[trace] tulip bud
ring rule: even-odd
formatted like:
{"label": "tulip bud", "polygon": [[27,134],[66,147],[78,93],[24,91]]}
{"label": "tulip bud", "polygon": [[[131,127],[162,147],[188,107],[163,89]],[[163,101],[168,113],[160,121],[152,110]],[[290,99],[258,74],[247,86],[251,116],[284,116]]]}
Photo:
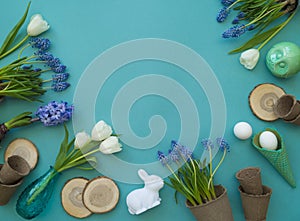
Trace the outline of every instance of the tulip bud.
{"label": "tulip bud", "polygon": [[114,136],[111,136],[106,139],[100,144],[99,149],[103,154],[110,154],[118,152],[122,150],[122,145],[118,142],[118,138]]}
{"label": "tulip bud", "polygon": [[36,14],[32,16],[30,21],[27,27],[27,34],[30,36],[37,36],[46,31],[50,28],[49,24],[43,18],[40,14]]}
{"label": "tulip bud", "polygon": [[74,145],[75,148],[78,149],[82,148],[85,144],[89,143],[91,139],[90,140],[90,136],[87,133],[83,131],[84,132],[80,132],[76,134]]}
{"label": "tulip bud", "polygon": [[258,49],[248,49],[241,54],[240,59],[240,63],[246,68],[250,70],[252,70],[256,65],[259,59],[260,55],[260,53]]}
{"label": "tulip bud", "polygon": [[100,141],[104,140],[109,137],[112,133],[112,128],[108,125],[102,120],[96,124],[92,130],[92,140],[96,141]]}

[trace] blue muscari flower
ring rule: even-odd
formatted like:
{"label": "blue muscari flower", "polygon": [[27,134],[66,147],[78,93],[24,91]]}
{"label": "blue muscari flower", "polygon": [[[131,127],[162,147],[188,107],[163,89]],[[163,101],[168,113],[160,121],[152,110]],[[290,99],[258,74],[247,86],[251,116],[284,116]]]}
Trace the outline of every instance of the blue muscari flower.
{"label": "blue muscari flower", "polygon": [[217,142],[219,146],[219,148],[221,151],[225,151],[225,149],[228,153],[230,150],[230,146],[229,144],[225,139],[221,138],[217,138]]}
{"label": "blue muscari flower", "polygon": [[172,149],[178,152],[185,160],[190,160],[188,159],[193,158],[192,153],[193,153],[189,148],[184,146],[173,140],[171,142]]}
{"label": "blue muscari flower", "polygon": [[220,9],[217,15],[216,21],[217,20],[218,22],[222,22],[225,21],[225,20],[228,16],[230,12],[230,9],[227,9],[227,7],[222,7],[224,8]]}
{"label": "blue muscari flower", "polygon": [[53,71],[53,72],[58,73],[64,73],[66,69],[66,66],[61,64],[58,65],[50,69],[54,70]]}
{"label": "blue muscari flower", "polygon": [[44,51],[48,50],[51,44],[50,40],[46,38],[36,37],[32,37],[34,38],[31,38],[29,42],[33,48],[36,48],[42,51]]}
{"label": "blue muscari flower", "polygon": [[25,65],[21,67],[23,68],[21,69],[26,70],[30,70],[32,67],[32,65]]}
{"label": "blue muscari flower", "polygon": [[55,101],[53,101],[44,106],[40,106],[36,112],[36,115],[39,119],[44,125],[45,126],[53,126],[64,123],[65,122],[71,119],[73,112],[74,108],[73,105],[68,105],[68,103],[63,101],[59,103]]}
{"label": "blue muscari flower", "polygon": [[62,82],[68,79],[69,75],[69,73],[60,73],[52,75],[52,82],[55,83]]}
{"label": "blue muscari flower", "polygon": [[224,32],[223,31],[222,37],[225,38],[235,38],[239,37],[247,31],[247,27],[246,29],[245,25],[236,25],[232,27],[231,27]]}
{"label": "blue muscari flower", "polygon": [[61,62],[59,58],[54,58],[54,57],[51,59],[47,60],[47,64],[51,69],[55,69],[57,67],[61,65]]}
{"label": "blue muscari flower", "polygon": [[52,84],[51,88],[56,92],[60,92],[65,90],[71,85],[67,82],[59,82]]}
{"label": "blue muscari flower", "polygon": [[233,27],[230,27],[230,28],[223,32],[222,35],[223,38],[231,38],[232,36]]}
{"label": "blue muscari flower", "polygon": [[239,18],[237,17],[236,16],[232,22],[232,24],[238,24],[239,22]]}
{"label": "blue muscari flower", "polygon": [[37,50],[34,54],[38,56],[37,60],[45,61],[48,62],[54,59],[54,57],[51,53],[42,51],[41,50]]}
{"label": "blue muscari flower", "polygon": [[168,157],[171,161],[176,162],[180,161],[180,156],[177,150],[172,148],[173,149],[169,149],[168,152]]}
{"label": "blue muscari flower", "polygon": [[244,18],[246,14],[244,12],[240,12],[237,16],[239,19]]}
{"label": "blue muscari flower", "polygon": [[255,26],[256,25],[252,24],[248,26],[247,29],[249,31],[253,30],[255,27]]}
{"label": "blue muscari flower", "polygon": [[239,37],[247,31],[247,28],[246,30],[245,25],[236,25],[233,33],[232,37],[235,38]]}
{"label": "blue muscari flower", "polygon": [[206,149],[205,150],[213,149],[214,147],[214,145],[211,139],[203,139],[201,142],[202,146]]}
{"label": "blue muscari flower", "polygon": [[157,152],[158,156],[158,159],[162,164],[164,166],[168,164],[169,160],[168,158],[163,152],[159,151]]}
{"label": "blue muscari flower", "polygon": [[229,6],[237,0],[221,0],[221,3],[225,6]]}
{"label": "blue muscari flower", "polygon": [[50,67],[53,72],[58,73],[64,73],[67,67],[61,63],[60,59],[55,57],[50,53],[48,52],[44,52],[40,50],[39,50],[34,54],[38,56],[37,60],[45,61],[48,66]]}

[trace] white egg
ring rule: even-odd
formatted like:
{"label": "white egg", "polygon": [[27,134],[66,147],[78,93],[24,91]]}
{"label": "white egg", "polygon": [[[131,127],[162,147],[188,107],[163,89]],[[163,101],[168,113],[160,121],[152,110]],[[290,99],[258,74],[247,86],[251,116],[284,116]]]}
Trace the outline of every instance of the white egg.
{"label": "white egg", "polygon": [[277,138],[274,133],[273,133],[269,131],[265,131],[261,133],[259,137],[259,143],[262,148],[265,148],[271,150],[276,150],[278,145],[278,141]]}
{"label": "white egg", "polygon": [[250,136],[251,138],[252,132],[252,128],[250,124],[246,122],[237,122],[239,123],[235,124],[233,131],[235,136],[240,139],[243,140],[245,140],[249,138]]}

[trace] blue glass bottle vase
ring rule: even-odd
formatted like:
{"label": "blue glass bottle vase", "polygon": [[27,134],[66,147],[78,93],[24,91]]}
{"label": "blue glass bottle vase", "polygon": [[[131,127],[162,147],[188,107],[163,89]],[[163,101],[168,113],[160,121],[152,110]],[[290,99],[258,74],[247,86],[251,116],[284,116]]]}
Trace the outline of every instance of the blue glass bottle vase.
{"label": "blue glass bottle vase", "polygon": [[26,188],[21,194],[18,199],[17,203],[16,208],[17,213],[22,217],[26,219],[31,219],[39,215],[43,211],[52,195],[53,190],[59,173],[51,166],[49,170],[43,175],[34,181],[28,186]]}

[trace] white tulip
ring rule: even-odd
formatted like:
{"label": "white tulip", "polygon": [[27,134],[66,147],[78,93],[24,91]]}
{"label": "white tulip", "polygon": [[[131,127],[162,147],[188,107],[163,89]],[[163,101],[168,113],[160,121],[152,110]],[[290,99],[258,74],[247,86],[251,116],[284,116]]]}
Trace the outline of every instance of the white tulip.
{"label": "white tulip", "polygon": [[113,136],[111,136],[106,139],[100,144],[99,149],[103,154],[110,154],[118,152],[122,150],[122,146],[119,142],[117,137]]}
{"label": "white tulip", "polygon": [[246,68],[250,70],[252,70],[256,65],[259,59],[260,55],[260,53],[258,49],[248,49],[241,54],[240,59],[240,63]]}
{"label": "white tulip", "polygon": [[85,144],[89,143],[91,139],[89,135],[86,132],[82,131],[84,132],[80,132],[76,134],[75,139],[74,146],[77,150],[78,149],[82,148]]}
{"label": "white tulip", "polygon": [[43,18],[40,14],[36,14],[32,16],[30,21],[27,27],[27,34],[30,36],[37,36],[42,33],[46,31],[50,28],[49,24]]}
{"label": "white tulip", "polygon": [[102,120],[101,120],[93,127],[92,132],[92,140],[99,141],[105,140],[107,138],[111,136],[112,132],[112,128],[108,125]]}

